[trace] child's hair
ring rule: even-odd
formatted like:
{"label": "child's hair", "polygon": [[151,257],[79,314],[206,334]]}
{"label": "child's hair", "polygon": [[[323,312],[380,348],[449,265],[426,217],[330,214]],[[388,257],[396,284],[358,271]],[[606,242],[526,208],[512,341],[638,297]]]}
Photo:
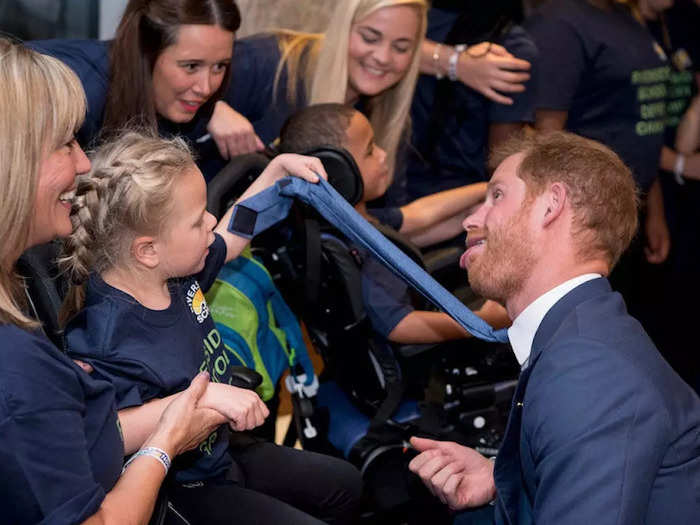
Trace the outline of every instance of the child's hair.
{"label": "child's hair", "polygon": [[166,229],[166,220],[172,209],[172,196],[176,181],[188,169],[195,166],[188,144],[180,138],[166,139],[158,138],[139,132],[127,131],[100,147],[94,154],[90,173],[79,177],[71,215],[73,232],[64,243],[63,255],[59,263],[71,286],[60,313],[59,319],[63,324],[82,308],[84,300],[84,285],[92,271],[100,274],[124,261],[125,249],[137,235],[155,235]]}
{"label": "child's hair", "polygon": [[286,120],[280,133],[280,142],[278,148],[281,153],[304,153],[316,147],[323,146],[332,146],[338,148],[344,148],[347,142],[347,130],[350,126],[351,120],[357,110],[349,106],[338,103],[328,103],[309,106],[300,110]]}

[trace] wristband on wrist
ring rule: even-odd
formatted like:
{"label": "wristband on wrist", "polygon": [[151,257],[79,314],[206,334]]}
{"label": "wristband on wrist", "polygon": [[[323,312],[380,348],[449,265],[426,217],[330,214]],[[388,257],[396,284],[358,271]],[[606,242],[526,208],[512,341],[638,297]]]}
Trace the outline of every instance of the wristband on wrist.
{"label": "wristband on wrist", "polygon": [[686,162],[685,156],[681,153],[677,153],[676,159],[673,171],[676,182],[680,185],[683,185],[685,182],[682,176],[684,171],[685,165],[685,160]]}
{"label": "wristband on wrist", "polygon": [[122,474],[135,459],[140,456],[149,456],[159,461],[165,470],[165,474],[167,475],[171,464],[171,460],[168,454],[163,450],[157,447],[146,447],[141,449],[131,456],[131,458],[123,465]]}
{"label": "wristband on wrist", "polygon": [[438,80],[443,79],[444,75],[440,62],[440,52],[442,47],[442,43],[436,43],[432,53],[432,57],[434,64],[435,72],[435,76]]}
{"label": "wristband on wrist", "polygon": [[452,81],[458,80],[457,71],[457,67],[458,61],[460,54],[466,50],[467,46],[464,44],[459,44],[454,47],[453,52],[450,56],[448,62],[448,78]]}

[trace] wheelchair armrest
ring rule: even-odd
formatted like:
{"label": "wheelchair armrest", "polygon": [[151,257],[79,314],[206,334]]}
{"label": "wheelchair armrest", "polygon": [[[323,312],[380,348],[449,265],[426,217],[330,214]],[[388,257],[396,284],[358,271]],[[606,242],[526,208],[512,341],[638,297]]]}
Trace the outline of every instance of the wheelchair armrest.
{"label": "wheelchair armrest", "polygon": [[427,272],[431,274],[444,270],[447,268],[459,268],[459,260],[464,251],[464,247],[452,246],[447,247],[425,252],[423,258],[425,262]]}
{"label": "wheelchair armrest", "polygon": [[438,344],[408,344],[404,345],[396,345],[396,350],[401,358],[411,358],[424,353],[429,352],[433,350],[439,346]]}
{"label": "wheelchair armrest", "polygon": [[253,390],[259,386],[262,382],[262,376],[254,370],[243,366],[235,366],[230,368],[231,372],[231,385],[241,388]]}

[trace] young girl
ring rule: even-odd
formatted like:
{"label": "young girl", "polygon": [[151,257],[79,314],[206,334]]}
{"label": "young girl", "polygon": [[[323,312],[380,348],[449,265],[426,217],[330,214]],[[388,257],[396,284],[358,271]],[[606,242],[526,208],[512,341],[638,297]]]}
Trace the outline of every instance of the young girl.
{"label": "young girl", "polygon": [[[204,296],[222,265],[242,252],[248,241],[227,231],[231,210],[213,231],[216,219],[206,211],[206,185],[182,139],[162,140],[130,132],[103,146],[96,154],[90,173],[79,180],[72,211],[74,231],[66,244],[64,265],[74,285],[66,300],[63,317],[71,319],[65,333],[71,356],[91,364],[95,375],[110,380],[116,387],[118,408],[140,407],[180,392],[200,370],[207,370],[216,384],[206,391],[202,403],[228,416],[233,430],[248,430],[262,423],[268,412],[256,393],[231,386],[231,359],[212,320]],[[209,436],[187,462],[181,462],[168,496],[190,522],[231,523],[234,516],[239,523],[315,523],[306,511],[322,519],[351,520],[359,495],[359,474],[349,464],[335,459],[261,442],[229,449],[229,429],[223,426]],[[242,200],[291,173],[314,182],[324,171],[319,160],[295,155],[277,157],[243,195]],[[278,474],[282,469],[289,474],[282,479]]]}

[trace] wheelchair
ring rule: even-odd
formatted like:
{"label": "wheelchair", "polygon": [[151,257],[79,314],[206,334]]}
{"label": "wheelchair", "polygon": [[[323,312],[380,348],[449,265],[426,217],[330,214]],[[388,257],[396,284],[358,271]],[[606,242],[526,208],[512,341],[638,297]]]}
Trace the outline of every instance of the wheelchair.
{"label": "wheelchair", "polygon": [[[407,440],[412,435],[451,440],[472,447],[486,455],[496,455],[520,370],[509,346],[471,340],[435,345],[394,345],[374,334],[362,302],[360,264],[356,251],[346,238],[308,206],[295,202],[287,220],[252,240],[253,253],[263,261],[292,310],[301,318],[325,364],[316,396],[294,406],[294,422],[284,444],[292,444],[297,436],[303,448],[344,457],[360,468],[368,494],[371,518],[379,523],[402,522],[440,522],[436,513],[442,507],[427,497],[421,484],[405,467],[413,455]],[[219,218],[228,207],[259,174],[272,156],[268,153],[245,155],[234,159],[208,186],[208,210]],[[361,178],[352,157],[345,150],[323,147],[305,153],[316,156],[322,160],[330,182],[351,204],[361,197]],[[419,264],[444,277],[456,261],[454,249],[424,254],[392,229],[380,228],[381,232]],[[430,309],[418,296],[415,305],[418,309]],[[315,430],[311,437],[307,431],[310,420]]]}

